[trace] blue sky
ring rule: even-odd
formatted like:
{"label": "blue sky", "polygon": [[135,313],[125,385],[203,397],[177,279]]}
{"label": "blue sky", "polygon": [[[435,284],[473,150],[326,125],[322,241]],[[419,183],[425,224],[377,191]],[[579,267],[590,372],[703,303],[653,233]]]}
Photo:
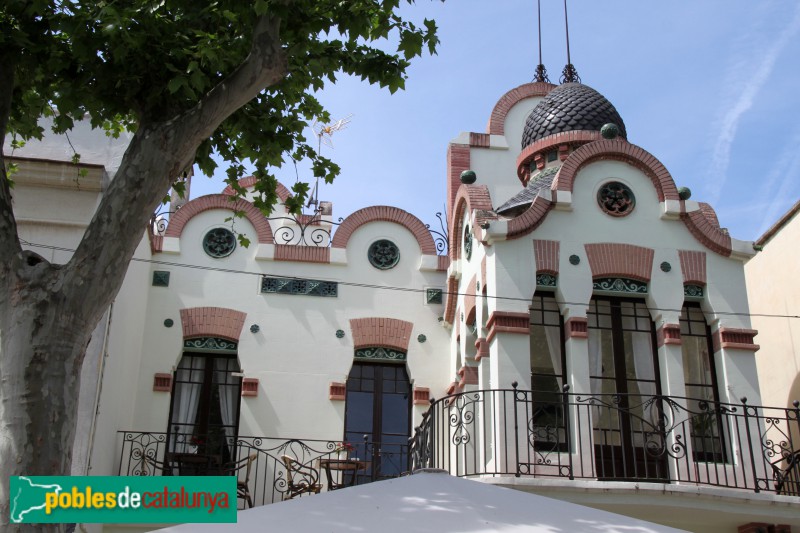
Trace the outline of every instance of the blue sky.
{"label": "blue sky", "polygon": [[[598,90],[614,104],[626,123],[629,141],[651,152],[667,167],[678,185],[691,188],[694,200],[710,202],[733,237],[754,241],[800,197],[800,2],[776,0],[677,0],[665,3],[636,0],[570,0],[569,5],[571,55],[583,82]],[[320,199],[334,202],[334,217],[342,217],[368,205],[396,205],[436,227],[435,213],[444,209],[447,143],[463,131],[483,132],[494,104],[505,92],[532,79],[537,61],[536,0],[421,0],[403,11],[414,21],[434,17],[440,29],[441,46],[438,55],[417,60],[410,70],[406,90],[395,94],[344,76],[319,95],[335,119],[353,114],[351,125],[333,138],[334,148],[322,147],[343,169],[335,184],[323,187]],[[544,64],[554,82],[566,62],[562,0],[542,0]],[[221,179],[197,176],[192,185],[192,197],[221,191]],[[296,180],[293,167],[278,174],[288,187]]]}

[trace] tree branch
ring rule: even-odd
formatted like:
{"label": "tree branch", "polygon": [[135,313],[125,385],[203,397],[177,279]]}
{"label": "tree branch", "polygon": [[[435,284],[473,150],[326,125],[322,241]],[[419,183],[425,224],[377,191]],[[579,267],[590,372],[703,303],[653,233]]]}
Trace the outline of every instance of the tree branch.
{"label": "tree branch", "polygon": [[196,106],[172,119],[158,123],[141,123],[124,156],[118,171],[104,195],[96,212],[64,273],[64,290],[85,302],[92,302],[92,309],[84,308],[85,312],[95,314],[97,319],[116,294],[153,211],[168,190],[174,178],[193,161],[197,146],[214,132],[221,122],[267,87],[282,79],[288,71],[287,60],[279,39],[280,18],[263,16],[255,23],[250,53],[232,73],[202,98]]}
{"label": "tree branch", "polygon": [[259,17],[254,26],[250,52],[243,62],[230,75],[211,90],[191,109],[178,118],[178,128],[186,132],[191,132],[197,140],[197,144],[208,138],[227,117],[254,98],[263,90],[281,80],[288,72],[288,60],[280,42],[279,31],[281,22],[280,18],[264,15]]}
{"label": "tree branch", "polygon": [[0,58],[0,256],[7,259],[0,261],[0,275],[7,280],[10,266],[9,258],[21,252],[16,223],[13,213],[11,192],[5,166],[6,162],[3,148],[10,116],[15,78],[14,74],[16,63],[8,54],[2,54]]}

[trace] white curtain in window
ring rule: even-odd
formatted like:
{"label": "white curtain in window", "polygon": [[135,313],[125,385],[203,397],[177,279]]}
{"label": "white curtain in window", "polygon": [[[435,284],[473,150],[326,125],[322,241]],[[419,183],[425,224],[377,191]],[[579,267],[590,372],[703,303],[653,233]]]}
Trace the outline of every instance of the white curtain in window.
{"label": "white curtain in window", "polygon": [[640,392],[644,396],[652,396],[656,394],[655,379],[655,372],[653,364],[653,354],[651,340],[651,334],[644,332],[632,332],[631,336],[636,379],[641,380],[651,380],[652,382],[646,383],[641,381],[638,383]]}
{"label": "white curtain in window", "polygon": [[215,377],[217,381],[220,405],[220,411],[225,433],[228,450],[232,458],[234,450],[235,424],[236,424],[235,415],[237,395],[239,388],[234,385],[234,380],[238,379],[230,374],[227,370],[228,360],[224,359],[215,359]]}
{"label": "white curtain in window", "polygon": [[[602,376],[601,330],[593,329],[589,329],[588,335],[589,368],[591,376]],[[602,380],[598,379],[590,379],[590,385],[592,396],[601,393]]]}
{"label": "white curtain in window", "polygon": [[561,362],[561,342],[560,329],[557,327],[549,326],[545,326],[544,329],[550,357],[553,369],[556,376],[560,392],[563,387],[563,381],[562,376],[563,374]]}
{"label": "white curtain in window", "polygon": [[176,375],[176,383],[174,388],[175,400],[173,410],[177,407],[177,412],[173,412],[173,417],[169,430],[172,434],[171,443],[171,451],[179,453],[189,452],[190,443],[196,420],[202,386],[205,364],[205,358],[199,357],[184,356],[179,366],[184,367],[177,370]]}

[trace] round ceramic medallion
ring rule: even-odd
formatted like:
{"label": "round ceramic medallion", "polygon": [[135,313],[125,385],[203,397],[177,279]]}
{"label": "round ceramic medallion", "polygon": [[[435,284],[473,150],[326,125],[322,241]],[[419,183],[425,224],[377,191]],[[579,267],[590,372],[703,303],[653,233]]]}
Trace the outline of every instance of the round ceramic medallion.
{"label": "round ceramic medallion", "polygon": [[383,270],[387,270],[393,268],[399,262],[400,256],[399,249],[396,244],[389,240],[381,239],[373,243],[368,250],[368,258],[370,263],[376,268]]}
{"label": "round ceramic medallion", "polygon": [[232,231],[225,228],[215,228],[206,233],[203,239],[203,247],[205,252],[210,256],[216,258],[221,258],[229,256],[234,250],[236,246],[236,238]]}
{"label": "round ceramic medallion", "polygon": [[635,198],[631,189],[627,186],[619,182],[614,181],[606,183],[599,188],[597,195],[597,201],[602,210],[611,216],[620,217],[626,216],[632,212],[635,206]]}

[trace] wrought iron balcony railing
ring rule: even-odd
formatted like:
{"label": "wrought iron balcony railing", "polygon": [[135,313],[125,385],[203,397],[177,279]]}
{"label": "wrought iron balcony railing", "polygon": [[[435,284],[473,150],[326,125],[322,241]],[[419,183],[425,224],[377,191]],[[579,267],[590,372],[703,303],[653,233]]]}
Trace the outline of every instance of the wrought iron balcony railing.
{"label": "wrought iron balcony railing", "polygon": [[607,394],[580,394],[518,390],[514,389],[466,392],[433,401],[411,440],[411,468],[441,468],[459,476],[493,476],[542,477],[709,485],[800,496],[800,410],[796,401],[793,408],[783,409],[749,405],[745,399],[737,405],[698,399],[658,396]]}
{"label": "wrought iron balcony railing", "polygon": [[[319,485],[320,490],[330,490],[353,484],[361,484],[398,476],[408,471],[408,445],[374,443],[368,440],[352,444],[349,452],[339,451],[343,443],[335,440],[308,440],[255,437],[207,438],[198,434],[120,431],[121,448],[118,474],[148,476],[171,475],[235,475],[240,483],[245,484],[254,507],[281,501],[296,493],[298,484]],[[284,456],[288,456],[300,466],[307,478],[290,480]],[[239,500],[239,507],[243,509],[245,500]],[[306,495],[312,491],[301,491],[299,495]]]}

